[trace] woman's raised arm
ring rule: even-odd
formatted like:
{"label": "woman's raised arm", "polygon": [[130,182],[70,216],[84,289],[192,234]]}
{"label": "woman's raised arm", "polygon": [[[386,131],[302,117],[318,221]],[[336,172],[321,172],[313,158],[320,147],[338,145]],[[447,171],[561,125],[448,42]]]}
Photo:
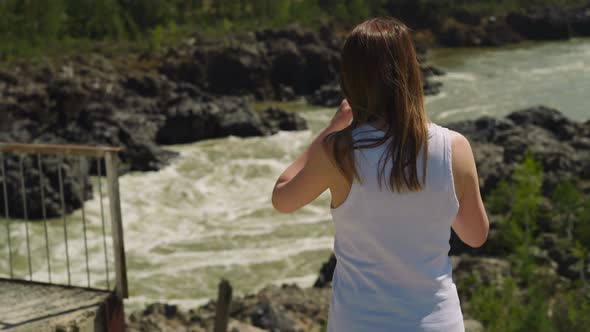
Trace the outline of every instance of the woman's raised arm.
{"label": "woman's raised arm", "polygon": [[272,197],[272,204],[275,209],[283,213],[287,213],[292,212],[306,205],[314,200],[329,187],[337,169],[328,155],[328,149],[324,149],[323,143],[325,136],[332,132],[340,130],[348,126],[352,117],[352,112],[346,100],[343,100],[336,113],[327,127],[323,129],[301,156],[294,161],[280,176],[277,181],[273,190]]}

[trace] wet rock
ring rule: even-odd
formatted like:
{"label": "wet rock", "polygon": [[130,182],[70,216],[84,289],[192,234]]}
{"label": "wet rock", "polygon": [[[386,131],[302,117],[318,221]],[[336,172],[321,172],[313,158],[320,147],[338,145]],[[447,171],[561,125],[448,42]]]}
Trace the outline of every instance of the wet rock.
{"label": "wet rock", "polygon": [[264,122],[270,128],[273,133],[277,132],[280,130],[287,131],[304,130],[308,129],[307,123],[304,118],[299,115],[298,113],[285,111],[279,108],[274,108],[272,107],[260,112]]}
{"label": "wet rock", "polygon": [[314,283],[314,287],[319,288],[330,286],[333,278],[333,274],[336,266],[337,260],[334,254],[332,254],[329,259],[326,263],[322,264],[318,278]]}
{"label": "wet rock", "polygon": [[423,83],[423,87],[424,95],[435,95],[439,93],[442,86],[442,82],[438,82],[434,81],[424,80]]}
{"label": "wet rock", "polygon": [[306,122],[300,115],[273,108],[268,109],[261,112],[256,112],[242,99],[233,99],[227,98],[222,101],[212,102],[202,102],[188,98],[181,98],[170,103],[167,107],[164,124],[157,130],[156,139],[157,144],[182,144],[200,140],[224,137],[232,135],[240,137],[261,136],[273,134],[281,130],[302,130],[307,128]]}

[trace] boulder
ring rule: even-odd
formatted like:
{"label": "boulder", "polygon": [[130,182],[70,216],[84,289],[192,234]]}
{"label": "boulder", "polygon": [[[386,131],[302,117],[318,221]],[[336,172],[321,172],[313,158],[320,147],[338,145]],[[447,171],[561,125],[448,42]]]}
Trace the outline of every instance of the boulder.
{"label": "boulder", "polygon": [[275,133],[280,130],[287,131],[291,131],[304,130],[308,129],[307,123],[304,118],[297,113],[293,112],[289,112],[275,107],[270,107],[261,112],[261,116],[265,124],[270,128],[271,132]]}
{"label": "boulder", "polygon": [[211,92],[218,94],[248,94],[252,93],[260,99],[264,99],[272,95],[272,89],[268,79],[270,76],[270,65],[264,55],[264,51],[257,45],[250,45],[242,43],[227,47],[211,50],[207,55],[207,69],[208,87]]}
{"label": "boulder", "polygon": [[290,113],[274,107],[257,113],[242,99],[235,99],[227,98],[222,101],[214,102],[202,102],[188,98],[181,98],[170,103],[166,110],[164,124],[157,130],[156,139],[157,144],[180,144],[194,142],[200,140],[224,137],[232,135],[240,137],[261,136],[273,134],[281,130],[302,130],[308,128],[305,120],[296,113]]}

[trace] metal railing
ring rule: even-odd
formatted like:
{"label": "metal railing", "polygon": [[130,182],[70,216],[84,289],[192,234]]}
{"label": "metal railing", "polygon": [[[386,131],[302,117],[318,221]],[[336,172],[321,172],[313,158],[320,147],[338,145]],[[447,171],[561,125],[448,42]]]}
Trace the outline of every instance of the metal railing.
{"label": "metal railing", "polygon": [[[49,283],[112,291],[109,270],[109,257],[107,245],[107,226],[105,215],[103,197],[103,177],[107,182],[107,195],[111,221],[110,226],[115,272],[115,292],[121,298],[128,298],[126,266],[118,176],[118,152],[122,149],[114,147],[98,147],[67,145],[28,144],[0,143],[0,177],[2,184],[0,194],[3,198],[1,202],[5,219],[7,263],[10,279],[25,279],[16,276],[14,255],[18,250],[15,246],[13,234],[16,227],[24,228],[26,247],[26,257],[29,281],[34,281],[33,270],[46,269]],[[69,174],[72,178],[78,175],[79,191],[83,244],[83,250],[74,253],[76,258],[83,254],[85,263],[82,268],[86,275],[86,285],[72,283],[70,236],[71,231],[67,226],[72,226],[65,199],[64,184],[67,179],[62,168],[67,160],[72,165],[79,165],[77,174]],[[88,171],[84,172],[83,166],[93,165],[97,181],[95,189],[98,189],[99,217],[96,223],[100,223],[98,234],[102,237],[102,246],[104,250],[100,253],[104,258],[104,273],[106,288],[92,285],[88,241],[88,218],[85,207]],[[51,277],[57,273],[54,265],[52,270],[52,259],[50,241],[55,244],[57,239],[49,237],[48,224],[60,222],[64,224],[59,240],[65,247],[65,268],[67,275],[67,283],[54,282]],[[44,242],[45,260],[43,267],[33,266],[31,251],[31,239],[30,224],[38,222],[30,220],[29,207],[32,203],[40,204],[40,218],[43,224],[42,234],[39,239]],[[49,219],[47,211],[47,195],[45,191],[49,181],[59,196],[58,203],[59,218]],[[45,158],[58,158],[57,175],[49,179],[43,162]],[[18,163],[17,170],[12,170],[14,176],[18,177],[17,183],[9,183],[7,163],[8,158],[13,158],[13,165]],[[22,204],[18,221],[14,220],[15,214],[11,214],[9,201],[14,203],[17,198]],[[24,158],[29,158],[28,165],[36,170],[25,169]],[[30,184],[38,182],[38,188],[31,188]],[[31,190],[37,191],[33,197]],[[32,177],[33,172],[38,174]],[[35,198],[41,201],[34,202]]]}

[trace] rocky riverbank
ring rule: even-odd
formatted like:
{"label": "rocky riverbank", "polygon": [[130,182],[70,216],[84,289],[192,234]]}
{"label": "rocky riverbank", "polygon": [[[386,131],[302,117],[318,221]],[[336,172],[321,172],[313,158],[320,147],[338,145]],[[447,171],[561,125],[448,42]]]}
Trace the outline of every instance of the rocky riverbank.
{"label": "rocky riverbank", "polygon": [[[331,288],[301,288],[295,285],[268,286],[256,294],[239,297],[233,300],[229,310],[230,320],[228,331],[233,332],[259,332],[263,331],[288,332],[318,332],[325,331],[328,315],[328,309],[331,292]],[[214,300],[199,308],[188,310],[183,310],[174,305],[159,303],[148,305],[145,309],[131,313],[127,319],[127,331],[153,332],[176,331],[212,331],[214,326],[216,305]],[[465,320],[466,332],[483,332],[484,330],[480,323],[466,316]]]}
{"label": "rocky riverbank", "polygon": [[[484,200],[488,199],[492,190],[502,180],[508,180],[517,164],[521,162],[528,150],[532,150],[544,169],[543,194],[545,198],[539,208],[542,216],[529,250],[536,264],[536,276],[549,279],[554,287],[562,290],[583,281],[584,275],[590,275],[590,266],[583,263],[590,261],[589,253],[584,257],[576,256],[575,249],[563,236],[563,232],[556,226],[561,222],[550,217],[555,208],[551,196],[558,181],[571,177],[577,179],[576,186],[585,196],[590,193],[590,121],[583,123],[571,121],[556,110],[540,106],[514,112],[504,118],[497,119],[488,117],[454,123],[447,126],[464,134],[469,138],[476,158]],[[322,267],[314,287],[304,289],[293,285],[269,286],[257,293],[236,298],[230,307],[231,331],[323,331],[327,320],[327,313],[331,290],[331,278],[337,262],[333,255]],[[500,295],[508,280],[518,275],[518,269],[502,243],[503,239],[498,232],[498,221],[504,215],[490,214],[491,230],[487,243],[479,249],[472,249],[462,244],[454,235],[451,239],[451,254],[453,263],[453,277],[458,287],[466,320],[466,331],[485,331],[480,322],[469,318],[475,306],[470,302],[474,293],[480,291],[478,284],[490,287]],[[201,331],[212,330],[215,314],[215,300],[203,306],[186,311],[175,306],[159,303],[149,305],[144,309],[129,314],[127,323],[129,331]],[[550,301],[557,307],[549,309],[560,315],[567,309],[558,308],[556,296]],[[519,293],[527,293],[527,288],[522,288]]]}
{"label": "rocky riverbank", "polygon": [[398,0],[389,2],[388,12],[395,16],[399,17],[411,27],[420,32],[420,41],[427,45],[436,44],[448,47],[463,47],[498,46],[525,40],[564,40],[574,37],[590,36],[590,2],[581,1],[576,4],[563,5],[559,4],[548,4],[541,6],[524,7],[514,11],[486,10],[484,5],[479,8],[467,9],[463,8],[457,9],[444,1],[410,1]]}
{"label": "rocky riverbank", "polygon": [[[162,147],[171,144],[181,144],[233,135],[242,137],[270,135],[280,130],[301,130],[307,128],[304,118],[274,107],[258,112],[250,106],[256,100],[291,100],[304,97],[316,105],[335,106],[343,99],[337,84],[338,76],[339,51],[342,39],[333,29],[325,28],[317,32],[293,26],[282,29],[264,29],[249,33],[231,35],[224,39],[197,38],[159,55],[138,54],[121,57],[97,55],[56,60],[41,65],[26,63],[0,72],[0,142],[106,145],[123,147],[121,171],[155,171],[166,165],[176,154]],[[96,163],[69,158],[65,159],[47,158],[42,165],[45,175],[43,186],[46,194],[47,216],[52,217],[60,214],[58,166],[64,175],[65,208],[68,213],[80,207],[84,199],[92,198],[92,190],[87,177],[97,172]],[[41,185],[35,159],[24,158],[23,163],[28,175],[25,180],[27,186],[29,219],[42,218],[41,201],[35,197]],[[6,156],[8,192],[20,192],[19,158]],[[437,94],[440,83],[429,81],[431,76],[443,73],[423,64],[426,94]],[[23,218],[21,195],[9,195],[9,217]],[[424,50],[420,57],[425,62]],[[0,214],[5,208],[0,204]]]}

